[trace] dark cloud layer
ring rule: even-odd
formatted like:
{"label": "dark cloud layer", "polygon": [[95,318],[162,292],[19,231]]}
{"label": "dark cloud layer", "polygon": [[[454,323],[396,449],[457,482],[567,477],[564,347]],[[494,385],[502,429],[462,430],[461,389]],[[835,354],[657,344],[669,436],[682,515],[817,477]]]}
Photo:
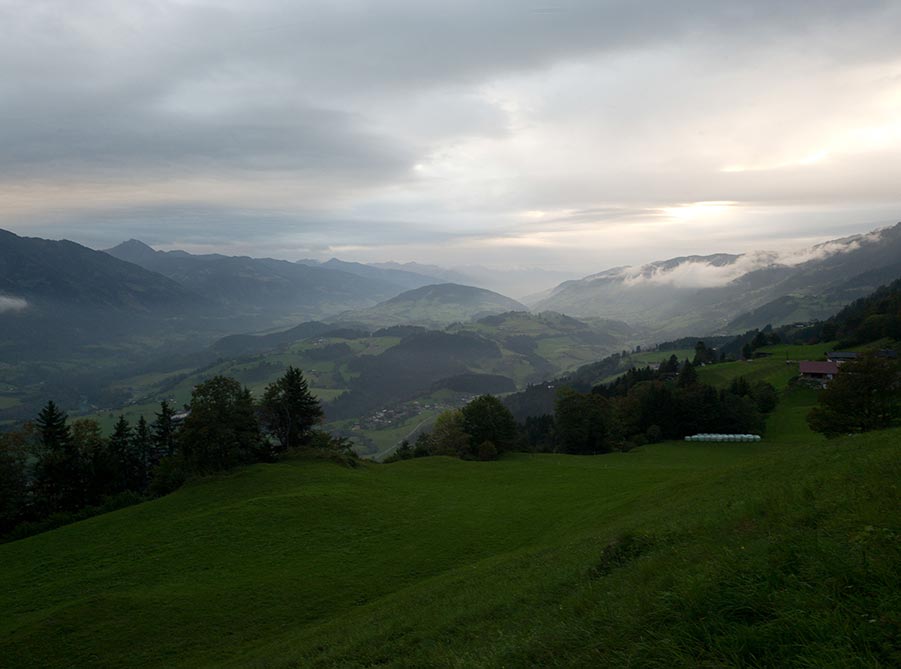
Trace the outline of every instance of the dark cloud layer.
{"label": "dark cloud layer", "polygon": [[585,1],[324,2],[172,0],[153,2],[7,0],[0,9],[0,227],[102,243],[128,237],[265,250],[280,248],[384,247],[394,253],[406,242],[411,253],[451,240],[465,253],[465,238],[489,255],[507,240],[520,239],[522,254],[545,243],[541,257],[573,243],[552,236],[579,225],[601,240],[603,231],[636,221],[664,224],[674,208],[695,202],[724,201],[744,205],[749,217],[734,222],[759,230],[763,208],[768,222],[784,221],[787,207],[858,207],[847,214],[860,220],[885,212],[901,169],[901,52],[895,35],[901,4],[889,1]]}

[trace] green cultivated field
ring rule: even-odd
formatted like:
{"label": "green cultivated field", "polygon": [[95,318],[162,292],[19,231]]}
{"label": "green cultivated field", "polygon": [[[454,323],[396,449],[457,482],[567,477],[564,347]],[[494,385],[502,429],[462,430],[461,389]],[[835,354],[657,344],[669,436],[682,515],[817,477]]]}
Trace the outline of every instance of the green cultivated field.
{"label": "green cultivated field", "polygon": [[733,378],[744,376],[749,382],[762,381],[769,382],[778,389],[784,388],[790,379],[799,375],[799,360],[825,360],[825,353],[835,348],[834,344],[827,343],[815,345],[780,345],[763,347],[757,350],[771,354],[767,357],[757,358],[747,361],[739,361],[709,365],[698,370],[699,380],[717,386],[726,386]]}
{"label": "green cultivated field", "polygon": [[0,547],[0,665],[8,667],[223,667],[421,667],[722,666],[873,667],[897,665],[899,529],[900,429],[828,442],[808,434],[798,409],[812,398],[789,396],[772,421],[778,437],[758,444],[658,444],[627,453],[592,457],[517,454],[489,463],[430,458],[349,469],[330,462],[300,458],[275,465],[259,465],[190,485],[169,496]]}

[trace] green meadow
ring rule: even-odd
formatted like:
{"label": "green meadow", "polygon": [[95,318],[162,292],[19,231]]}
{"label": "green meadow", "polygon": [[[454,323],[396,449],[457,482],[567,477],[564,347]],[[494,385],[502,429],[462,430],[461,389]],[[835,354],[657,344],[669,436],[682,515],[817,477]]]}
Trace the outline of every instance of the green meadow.
{"label": "green meadow", "polygon": [[166,497],[0,546],[0,665],[7,667],[535,667],[887,667],[899,664],[899,499],[901,429],[828,441],[809,433],[802,418],[816,395],[790,392],[770,421],[770,435],[759,444],[657,443],[626,453],[590,457],[514,454],[486,463],[436,457],[354,468],[301,456],[277,464],[257,465],[193,483]]}

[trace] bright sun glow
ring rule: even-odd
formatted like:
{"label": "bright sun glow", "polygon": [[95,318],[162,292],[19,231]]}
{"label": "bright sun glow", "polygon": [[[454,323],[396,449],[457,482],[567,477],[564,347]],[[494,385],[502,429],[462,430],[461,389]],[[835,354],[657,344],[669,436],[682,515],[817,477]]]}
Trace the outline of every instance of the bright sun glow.
{"label": "bright sun glow", "polygon": [[707,220],[721,217],[729,213],[737,203],[729,201],[702,201],[704,202],[688,203],[675,206],[662,208],[661,211],[669,218],[682,221]]}

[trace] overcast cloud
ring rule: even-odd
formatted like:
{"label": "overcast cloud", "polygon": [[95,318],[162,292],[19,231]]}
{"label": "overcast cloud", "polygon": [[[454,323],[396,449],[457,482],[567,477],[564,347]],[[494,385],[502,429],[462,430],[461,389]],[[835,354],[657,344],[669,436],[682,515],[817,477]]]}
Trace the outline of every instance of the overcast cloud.
{"label": "overcast cloud", "polygon": [[856,1],[516,1],[444,2],[125,0],[0,0],[0,226],[21,234],[73,239],[101,248],[134,236],[160,247],[297,258],[305,257],[544,266],[585,271],[685,254],[765,248],[783,251],[901,221],[901,3]]}

